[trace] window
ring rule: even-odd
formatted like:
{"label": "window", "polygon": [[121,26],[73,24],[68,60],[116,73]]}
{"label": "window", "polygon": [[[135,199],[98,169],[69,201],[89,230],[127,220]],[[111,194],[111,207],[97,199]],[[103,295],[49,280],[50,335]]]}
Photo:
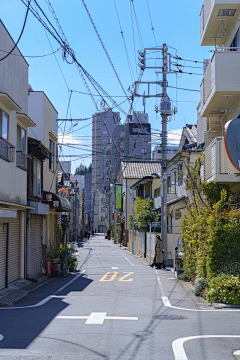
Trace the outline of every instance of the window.
{"label": "window", "polygon": [[181,163],[178,167],[178,184],[180,187],[183,183],[183,167]]}
{"label": "window", "polygon": [[143,138],[143,142],[148,143],[148,138],[146,137],[147,138]]}
{"label": "window", "polygon": [[141,151],[142,154],[147,154],[147,149],[146,148],[142,148]]}
{"label": "window", "polygon": [[33,190],[34,196],[42,197],[41,196],[41,162],[35,159],[34,160],[33,167],[34,165],[33,172],[34,176],[33,177]]}
{"label": "window", "polygon": [[3,139],[8,140],[9,124],[9,117],[7,113],[5,113],[1,108],[0,110],[0,137],[5,138]]}
{"label": "window", "polygon": [[53,170],[54,166],[54,142],[51,140],[49,140],[49,153],[50,151],[49,156],[49,168],[52,172],[54,169]]}
{"label": "window", "polygon": [[17,151],[21,151],[25,153],[26,151],[26,130],[24,129],[19,125],[17,125]]}

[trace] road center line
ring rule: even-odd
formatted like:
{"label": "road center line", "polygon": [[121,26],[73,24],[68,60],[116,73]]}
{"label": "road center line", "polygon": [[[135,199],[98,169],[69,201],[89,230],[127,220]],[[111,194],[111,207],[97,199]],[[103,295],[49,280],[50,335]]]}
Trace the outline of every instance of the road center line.
{"label": "road center line", "polygon": [[185,337],[177,339],[172,343],[172,347],[175,359],[176,360],[188,360],[186,353],[183,346],[186,341],[198,339],[211,338],[240,338],[240,335],[204,335],[200,336],[193,336]]}
{"label": "road center line", "polygon": [[105,320],[118,320],[137,321],[138,319],[138,317],[127,317],[111,316],[107,316],[107,313],[105,312],[93,312],[88,316],[59,316],[55,317],[58,319],[75,320],[86,320],[85,324],[90,325],[88,324],[95,325],[101,325],[103,324]]}

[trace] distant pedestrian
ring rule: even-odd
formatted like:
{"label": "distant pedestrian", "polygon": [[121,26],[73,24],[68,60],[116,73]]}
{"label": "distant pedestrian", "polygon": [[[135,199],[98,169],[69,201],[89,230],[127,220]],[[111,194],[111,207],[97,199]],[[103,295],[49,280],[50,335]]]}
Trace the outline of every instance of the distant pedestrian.
{"label": "distant pedestrian", "polygon": [[110,240],[110,235],[111,233],[109,227],[107,231],[108,240]]}
{"label": "distant pedestrian", "polygon": [[87,237],[89,241],[90,236],[90,232],[88,230],[87,233]]}
{"label": "distant pedestrian", "polygon": [[161,269],[161,267],[165,268],[164,262],[163,259],[163,253],[164,253],[162,240],[161,239],[159,235],[156,235],[156,239],[155,252],[154,260],[153,263],[149,266],[154,267],[154,265],[157,269]]}

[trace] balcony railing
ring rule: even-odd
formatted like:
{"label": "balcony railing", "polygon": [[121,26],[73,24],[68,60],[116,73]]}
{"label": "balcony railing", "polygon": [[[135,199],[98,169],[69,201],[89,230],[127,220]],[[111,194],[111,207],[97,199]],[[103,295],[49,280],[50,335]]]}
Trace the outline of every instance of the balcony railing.
{"label": "balcony railing", "polygon": [[224,138],[221,136],[215,138],[208,147],[204,150],[205,158],[204,167],[202,175],[204,178],[204,180],[224,182],[239,181],[237,177],[232,175],[239,173],[232,164],[228,157],[225,147],[224,142]]}
{"label": "balcony railing", "polygon": [[168,184],[167,187],[167,193],[170,194],[176,194],[176,184]]}
{"label": "balcony railing", "polygon": [[9,162],[13,162],[14,160],[15,147],[6,140],[4,138],[0,137],[0,158],[1,158]]}
{"label": "balcony railing", "polygon": [[16,151],[16,166],[22,169],[23,170],[27,171],[28,167],[28,159],[30,159],[30,157],[28,155],[21,151]]}
{"label": "balcony railing", "polygon": [[218,114],[225,113],[227,109],[234,110],[234,107],[240,98],[240,76],[238,71],[240,60],[240,47],[225,47],[223,48],[216,48],[205,72],[201,86],[201,116],[206,117],[213,117],[214,115],[218,116]]}
{"label": "balcony railing", "polygon": [[201,10],[200,17],[200,33],[201,39],[202,39],[204,31],[206,27],[210,13],[214,0],[204,0],[204,3]]}

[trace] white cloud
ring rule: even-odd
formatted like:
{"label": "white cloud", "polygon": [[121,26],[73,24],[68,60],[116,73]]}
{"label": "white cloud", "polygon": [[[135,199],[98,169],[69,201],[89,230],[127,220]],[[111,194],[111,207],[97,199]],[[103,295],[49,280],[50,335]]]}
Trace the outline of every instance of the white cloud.
{"label": "white cloud", "polygon": [[182,132],[182,129],[175,129],[177,130],[172,130],[168,131],[168,142],[175,145],[178,145],[180,141]]}
{"label": "white cloud", "polygon": [[81,135],[76,137],[72,134],[63,134],[59,133],[58,136],[59,145],[64,144],[78,145],[81,146],[86,145],[91,146],[91,143],[87,143],[80,139]]}

